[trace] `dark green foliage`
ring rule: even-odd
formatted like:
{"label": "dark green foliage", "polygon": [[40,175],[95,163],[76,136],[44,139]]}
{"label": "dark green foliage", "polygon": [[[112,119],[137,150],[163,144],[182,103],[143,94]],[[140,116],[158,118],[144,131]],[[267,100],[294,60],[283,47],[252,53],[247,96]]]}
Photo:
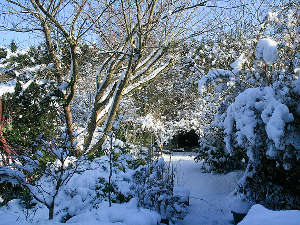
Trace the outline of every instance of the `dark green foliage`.
{"label": "dark green foliage", "polygon": [[15,42],[14,39],[10,44],[10,49],[12,53],[13,51],[13,53],[17,51],[18,47]]}
{"label": "dark green foliage", "polygon": [[54,136],[54,132],[59,122],[57,109],[55,106],[55,101],[53,100],[48,92],[51,91],[51,85],[47,84],[47,83],[40,85],[33,81],[26,90],[23,89],[20,83],[17,83],[14,94],[6,95],[3,100],[11,119],[11,129],[5,133],[8,142],[16,149],[35,149],[36,147],[37,140],[42,138],[46,140]]}
{"label": "dark green foliage", "polygon": [[22,188],[19,186],[13,185],[10,183],[7,182],[0,184],[0,195],[4,202],[0,203],[0,206],[6,205],[10,200],[18,198],[22,195]]}
{"label": "dark green foliage", "polygon": [[145,166],[146,164],[146,160],[139,158],[138,159],[134,159],[130,160],[127,161],[128,165],[128,167],[132,169],[136,169],[141,166]]}
{"label": "dark green foliage", "polygon": [[0,48],[0,59],[6,58],[7,54],[7,50],[4,48]]}
{"label": "dark green foliage", "polygon": [[118,187],[117,184],[114,183],[110,185],[108,183],[104,178],[100,178],[98,181],[98,184],[96,188],[97,197],[101,199],[102,200],[108,200],[108,193],[111,192],[111,199],[113,203],[124,203],[129,201],[133,196],[129,194],[127,195],[123,194],[125,193],[120,192]]}
{"label": "dark green foliage", "polygon": [[254,166],[252,162],[249,162],[246,172],[245,183],[238,186],[238,190],[247,200],[262,204],[268,208],[275,209],[291,209],[300,210],[300,186],[299,179],[300,169],[300,165],[296,164],[293,170],[285,170],[282,166],[278,166],[278,163],[274,160],[264,159],[260,165],[256,165]]}
{"label": "dark green foliage", "polygon": [[232,156],[225,150],[225,146],[224,145],[220,146],[213,145],[216,143],[212,143],[212,145],[202,145],[197,152],[198,155],[195,158],[196,161],[201,161],[203,160],[202,164],[202,168],[204,172],[209,172],[224,173],[239,169],[244,169],[246,164],[244,160],[248,158],[241,152],[239,152],[239,154]]}
{"label": "dark green foliage", "polygon": [[0,202],[0,206],[6,205],[10,200],[16,199],[20,199],[23,206],[27,209],[31,208],[37,203],[33,203],[32,200],[29,190],[18,185],[14,185],[8,182],[3,182],[5,183],[0,184],[0,196],[3,200],[3,201],[1,204]]}

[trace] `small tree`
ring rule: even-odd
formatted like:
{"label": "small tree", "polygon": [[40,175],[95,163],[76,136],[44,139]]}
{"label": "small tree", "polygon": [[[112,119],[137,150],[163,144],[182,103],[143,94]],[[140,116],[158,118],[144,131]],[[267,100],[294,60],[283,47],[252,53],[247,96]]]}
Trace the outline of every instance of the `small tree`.
{"label": "small tree", "polygon": [[28,152],[24,152],[24,154],[14,157],[14,162],[8,166],[0,167],[0,183],[7,182],[14,184],[19,185],[29,191],[31,195],[35,200],[48,208],[49,212],[49,220],[53,219],[54,215],[55,200],[59,192],[62,188],[69,181],[73,174],[77,172],[80,161],[73,157],[69,157],[72,147],[66,135],[64,135],[61,141],[53,140],[50,142],[44,142],[44,146],[43,151],[37,151],[36,153],[32,154]]}

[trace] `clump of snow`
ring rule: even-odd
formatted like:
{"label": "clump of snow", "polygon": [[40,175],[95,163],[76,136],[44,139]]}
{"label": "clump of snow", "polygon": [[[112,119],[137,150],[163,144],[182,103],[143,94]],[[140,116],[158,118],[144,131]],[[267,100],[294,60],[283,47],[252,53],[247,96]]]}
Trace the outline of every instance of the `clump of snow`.
{"label": "clump of snow", "polygon": [[262,206],[262,205],[257,204],[253,206],[252,206],[250,210],[244,219],[237,225],[299,225],[300,221],[300,212],[299,210],[295,210],[275,211],[269,210]]}
{"label": "clump of snow", "polygon": [[277,42],[269,38],[265,38],[260,40],[259,41],[256,48],[256,58],[259,59],[263,59],[266,63],[270,65],[274,63],[277,59],[278,57],[277,46]]}
{"label": "clump of snow", "polygon": [[[294,92],[299,95],[300,95],[300,75],[297,80],[295,82]],[[299,72],[300,74],[300,70],[299,68]]]}
{"label": "clump of snow", "polygon": [[0,83],[0,97],[5,94],[8,93],[13,93],[15,89],[16,83],[16,81],[14,80],[10,80],[12,81],[8,81],[7,83]]}
{"label": "clump of snow", "polygon": [[227,149],[231,154],[232,150],[229,136],[234,133],[237,143],[241,146],[243,146],[246,139],[250,145],[254,145],[258,135],[255,129],[258,124],[259,123],[263,122],[265,126],[265,130],[269,139],[273,141],[277,149],[282,149],[281,143],[281,139],[284,135],[285,124],[293,121],[294,119],[287,106],[283,104],[277,99],[273,88],[269,87],[262,88],[249,88],[237,96],[234,103],[229,106],[227,110],[226,117],[224,121],[225,134],[228,136],[225,139]]}
{"label": "clump of snow", "polygon": [[244,53],[243,53],[239,56],[240,57],[236,59],[230,66],[234,69],[233,72],[237,72],[241,70],[244,63],[245,63],[246,59]]}
{"label": "clump of snow", "polygon": [[160,217],[158,213],[150,210],[137,207],[137,203],[136,199],[131,199],[131,201],[127,203],[121,204],[113,204],[112,207],[108,207],[107,204],[101,204],[98,209],[95,209],[90,212],[87,212],[74,217],[70,219],[67,223],[74,223],[84,225],[94,225],[92,224],[103,225],[115,224],[124,225],[156,225],[159,220],[160,222]]}
{"label": "clump of snow", "polygon": [[279,18],[278,20],[278,13],[276,12],[269,12],[267,15],[267,19],[271,22],[278,22]]}
{"label": "clump of snow", "polygon": [[206,74],[208,75],[203,76],[198,83],[198,92],[201,96],[205,90],[205,86],[207,82],[215,82],[219,80],[219,79],[226,78],[233,78],[234,74],[233,72],[229,70],[217,69],[212,69]]}

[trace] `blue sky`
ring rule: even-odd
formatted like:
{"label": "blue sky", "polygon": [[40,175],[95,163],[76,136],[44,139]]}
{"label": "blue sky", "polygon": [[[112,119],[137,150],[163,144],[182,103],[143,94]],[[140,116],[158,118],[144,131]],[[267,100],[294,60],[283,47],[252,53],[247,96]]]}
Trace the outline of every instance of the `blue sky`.
{"label": "blue sky", "polygon": [[[41,42],[43,39],[41,35],[36,32],[34,33],[21,33],[13,32],[1,31],[0,29],[0,46],[8,46],[13,39],[21,49],[22,48],[23,48],[31,46]],[[242,2],[247,3],[252,5],[256,5],[261,1],[251,0],[241,0],[241,1]],[[269,6],[273,5],[270,3],[278,3],[278,0],[265,0],[265,4]],[[227,3],[227,1],[219,1],[220,6],[222,6],[221,2],[222,3],[223,3],[225,7]],[[5,18],[0,18],[1,22],[5,22]],[[244,16],[250,16],[248,11],[248,13]],[[287,0],[281,0],[284,2]],[[230,15],[234,17],[234,14]],[[238,1],[236,2],[240,2],[240,1]]]}
{"label": "blue sky", "polygon": [[19,47],[22,48],[34,45],[39,42],[40,42],[41,38],[40,37],[39,38],[37,33],[20,33],[14,32],[0,31],[0,46],[8,46],[11,42],[13,39]]}

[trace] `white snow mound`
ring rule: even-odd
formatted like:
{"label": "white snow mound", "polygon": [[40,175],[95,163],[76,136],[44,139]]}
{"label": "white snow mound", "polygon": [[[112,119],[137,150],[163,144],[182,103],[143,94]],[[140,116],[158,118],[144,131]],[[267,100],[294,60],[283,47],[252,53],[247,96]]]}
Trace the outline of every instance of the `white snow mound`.
{"label": "white snow mound", "polygon": [[270,65],[274,63],[277,59],[278,57],[277,46],[277,42],[269,38],[259,40],[257,45],[256,52],[256,58],[259,59],[263,59],[266,63]]}
{"label": "white snow mound", "polygon": [[8,93],[13,93],[15,89],[16,83],[16,81],[12,80],[6,83],[7,84],[1,83],[0,84],[0,97],[5,94]]}
{"label": "white snow mound", "polygon": [[246,217],[242,220],[243,221],[237,224],[240,225],[299,225],[300,221],[300,212],[299,210],[295,210],[275,211],[269,210],[263,207],[262,205],[257,204],[253,206],[252,206]]}

